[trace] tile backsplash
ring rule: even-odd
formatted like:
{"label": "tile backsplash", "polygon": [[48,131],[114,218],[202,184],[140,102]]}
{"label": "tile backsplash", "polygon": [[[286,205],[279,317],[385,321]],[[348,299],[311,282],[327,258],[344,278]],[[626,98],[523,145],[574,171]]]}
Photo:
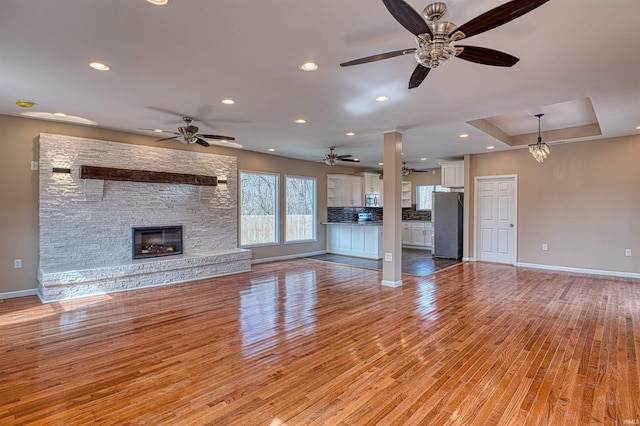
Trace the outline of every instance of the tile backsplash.
{"label": "tile backsplash", "polygon": [[[372,213],[372,220],[377,221],[383,220],[383,208],[367,207],[329,207],[327,217],[329,222],[334,222],[357,221],[357,217],[358,213]],[[408,220],[431,221],[431,211],[416,211],[415,204],[408,208],[402,208],[402,220]]]}

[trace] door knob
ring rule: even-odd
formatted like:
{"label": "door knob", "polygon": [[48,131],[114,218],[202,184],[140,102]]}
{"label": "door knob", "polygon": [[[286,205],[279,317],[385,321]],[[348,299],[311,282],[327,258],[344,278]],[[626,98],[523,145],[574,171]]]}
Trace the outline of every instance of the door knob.
{"label": "door knob", "polygon": [[514,224],[510,224],[510,227],[513,228],[514,226]]}

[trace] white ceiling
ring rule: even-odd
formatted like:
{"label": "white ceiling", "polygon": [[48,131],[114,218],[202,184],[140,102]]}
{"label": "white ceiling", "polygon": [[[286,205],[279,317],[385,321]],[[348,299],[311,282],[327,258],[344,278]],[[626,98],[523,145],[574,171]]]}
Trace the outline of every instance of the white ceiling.
{"label": "white ceiling", "polygon": [[[589,99],[603,135],[578,140],[638,134],[640,122],[640,32],[636,31],[640,8],[639,0],[553,0],[507,24],[463,41],[467,44],[488,47],[509,53],[521,59],[513,68],[487,67],[455,58],[448,64],[432,71],[419,88],[407,90],[407,82],[416,63],[411,55],[340,69],[339,63],[379,53],[414,47],[413,36],[396,22],[379,0],[235,0],[231,1],[172,0],[164,7],[153,6],[144,0],[2,0],[0,7],[0,114],[17,115],[25,111],[14,104],[18,99],[37,102],[32,111],[61,112],[94,120],[101,127],[145,134],[140,128],[177,129],[182,115],[195,116],[201,132],[235,136],[246,149],[262,152],[273,146],[277,155],[309,160],[322,156],[329,146],[338,146],[337,154],[352,154],[361,159],[363,167],[375,167],[382,158],[382,133],[392,130],[402,131],[405,159],[417,166],[436,166],[439,159],[486,151],[486,145],[496,145],[496,150],[513,149],[466,122],[490,117],[495,125],[521,133],[537,133],[536,113],[543,112],[542,130],[584,124],[579,112],[559,112],[557,105],[580,105],[579,100]],[[505,1],[501,0],[450,0],[445,18],[459,25]],[[90,61],[103,61],[113,68],[106,73],[88,68]],[[298,65],[311,59],[320,65],[315,72],[300,71]],[[385,103],[375,103],[374,98],[384,93],[392,99]],[[218,102],[223,98],[234,98],[237,104],[228,107]],[[408,2],[419,11],[427,4],[412,0]],[[306,118],[308,124],[294,124],[296,118]],[[430,157],[429,163],[419,164],[419,157]],[[347,131],[357,132],[355,137],[344,136]]]}

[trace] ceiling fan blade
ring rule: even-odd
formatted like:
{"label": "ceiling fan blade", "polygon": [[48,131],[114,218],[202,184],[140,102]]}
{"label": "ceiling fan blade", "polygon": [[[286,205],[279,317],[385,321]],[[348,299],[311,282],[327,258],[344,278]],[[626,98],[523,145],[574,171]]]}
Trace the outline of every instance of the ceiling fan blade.
{"label": "ceiling fan blade", "polygon": [[353,157],[353,155],[338,155],[340,156],[336,156],[336,158],[341,159],[350,158],[348,157]]}
{"label": "ceiling fan blade", "polygon": [[408,49],[400,50],[378,54],[346,62],[340,64],[341,67],[345,67],[378,61],[386,59],[414,53],[417,49],[412,48]]}
{"label": "ceiling fan blade", "polygon": [[209,144],[204,140],[200,138],[197,138],[196,141],[196,143],[202,146],[206,147],[210,147],[211,145]]}
{"label": "ceiling fan blade", "polygon": [[419,13],[408,4],[402,0],[383,0],[384,4],[393,17],[404,27],[409,31],[416,36],[427,33],[432,39],[433,36],[429,26]]}
{"label": "ceiling fan blade", "polygon": [[418,64],[411,75],[408,88],[410,89],[418,87],[427,76],[431,69],[422,65]]}
{"label": "ceiling fan blade", "polygon": [[467,22],[456,30],[464,33],[467,38],[497,27],[517,18],[535,9],[549,0],[513,0],[509,2],[488,11]]}
{"label": "ceiling fan blade", "polygon": [[338,158],[339,161],[352,162],[360,162],[360,160],[359,159],[345,158]]}
{"label": "ceiling fan blade", "polygon": [[481,64],[488,65],[506,67],[510,67],[517,63],[519,59],[509,54],[495,50],[481,47],[471,46],[464,46],[456,45],[456,47],[465,48],[460,54],[456,55],[461,59]]}
{"label": "ceiling fan blade", "polygon": [[169,140],[173,139],[177,139],[177,137],[173,136],[171,137],[169,137],[161,139],[156,140],[156,142]]}
{"label": "ceiling fan blade", "polygon": [[202,134],[197,136],[199,136],[206,139],[227,140],[228,141],[235,141],[235,139],[234,137],[218,135],[206,134]]}

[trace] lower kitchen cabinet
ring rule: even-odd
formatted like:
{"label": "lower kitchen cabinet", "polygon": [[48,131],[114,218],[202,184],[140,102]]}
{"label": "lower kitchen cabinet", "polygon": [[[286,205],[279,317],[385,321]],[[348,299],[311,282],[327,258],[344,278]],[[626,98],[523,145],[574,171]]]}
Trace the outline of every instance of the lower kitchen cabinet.
{"label": "lower kitchen cabinet", "polygon": [[327,225],[327,253],[352,256],[373,259],[382,259],[382,225],[363,225],[344,223],[331,223]]}
{"label": "lower kitchen cabinet", "polygon": [[432,223],[423,221],[402,221],[402,245],[420,247],[431,248]]}

